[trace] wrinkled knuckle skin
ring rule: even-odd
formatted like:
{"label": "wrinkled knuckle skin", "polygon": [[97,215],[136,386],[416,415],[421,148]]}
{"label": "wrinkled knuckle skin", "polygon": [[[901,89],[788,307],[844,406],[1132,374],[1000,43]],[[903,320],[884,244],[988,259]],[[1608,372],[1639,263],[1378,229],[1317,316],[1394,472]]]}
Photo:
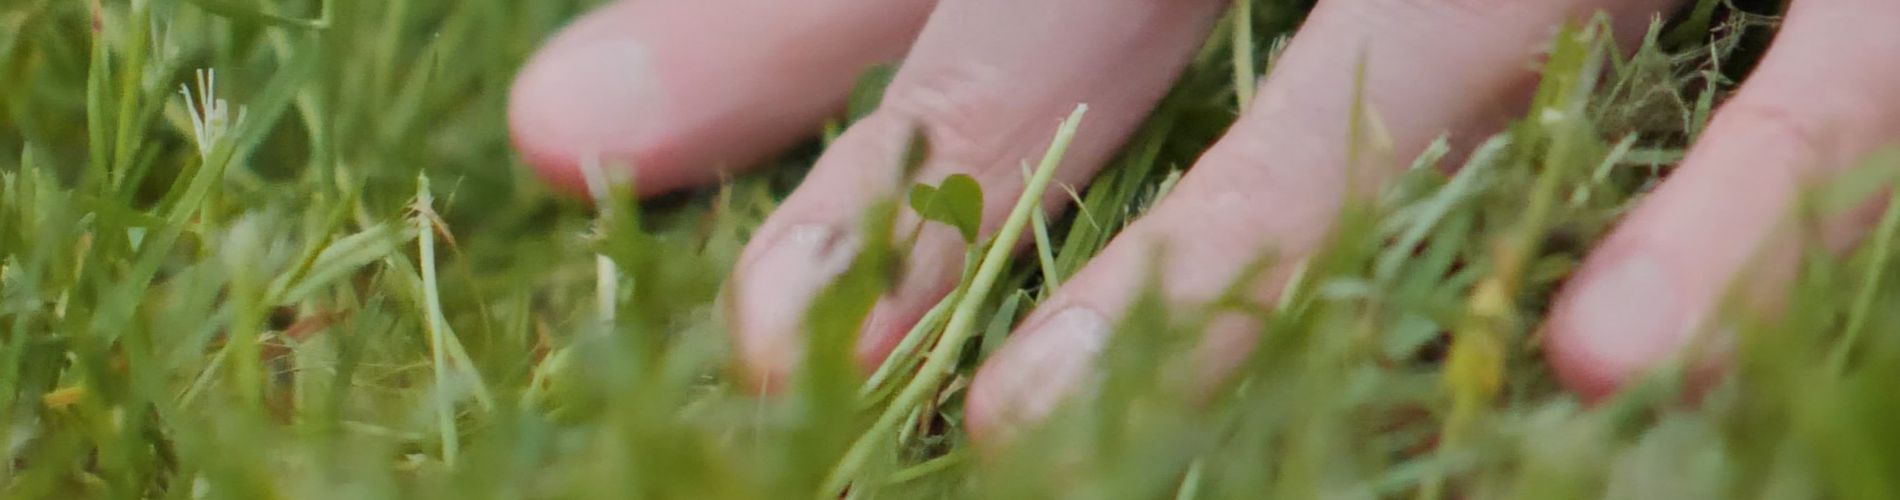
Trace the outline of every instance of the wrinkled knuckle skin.
{"label": "wrinkled knuckle skin", "polygon": [[[1284,237],[1309,233],[1314,226],[1329,222],[1345,194],[1345,167],[1316,161],[1307,145],[1313,142],[1295,139],[1288,141],[1230,137],[1209,150],[1196,168],[1176,189],[1175,193],[1190,192],[1195,196],[1170,196],[1171,207],[1199,217],[1232,219],[1255,231]],[[1282,245],[1302,246],[1310,241],[1280,241]]]}
{"label": "wrinkled knuckle skin", "polygon": [[1324,159],[1342,155],[1323,151],[1330,142],[1318,134],[1308,130],[1273,130],[1274,136],[1227,137],[1206,152],[1194,174],[1229,187],[1244,186],[1277,194],[1293,193],[1310,195],[1319,194],[1338,196],[1344,185],[1347,167],[1328,163]]}
{"label": "wrinkled knuckle skin", "polygon": [[1526,12],[1583,10],[1592,11],[1597,9],[1618,10],[1622,4],[1645,1],[1653,2],[1659,0],[1320,0],[1321,3],[1342,3],[1360,12],[1378,17],[1410,21],[1419,20],[1430,20],[1434,22],[1483,21],[1498,21],[1514,19],[1518,22],[1525,22],[1519,15]]}
{"label": "wrinkled knuckle skin", "polygon": [[1845,86],[1833,88],[1790,92],[1777,89],[1750,91],[1746,89],[1718,111],[1717,124],[1711,126],[1711,132],[1743,136],[1787,148],[1805,160],[1802,164],[1786,165],[1797,173],[1838,169],[1859,161],[1866,150],[1889,145],[1900,139],[1900,132],[1895,125],[1900,119],[1899,113],[1887,98]]}
{"label": "wrinkled knuckle skin", "polygon": [[1450,12],[1468,14],[1479,14],[1516,7],[1528,3],[1555,3],[1557,0],[1329,0],[1336,2],[1345,2],[1375,5],[1384,8],[1396,8],[1409,13],[1429,13]]}
{"label": "wrinkled knuckle skin", "polygon": [[1720,112],[1725,126],[1755,133],[1753,137],[1768,137],[1795,147],[1806,156],[1815,157],[1830,149],[1824,139],[1822,120],[1815,117],[1813,113],[1799,111],[1795,105],[1781,101],[1758,98],[1742,97],[1724,106]]}
{"label": "wrinkled knuckle skin", "polygon": [[906,126],[919,128],[929,140],[931,162],[948,165],[958,171],[975,171],[995,164],[1011,144],[1010,130],[990,123],[1009,102],[1008,78],[1001,69],[974,63],[967,63],[936,68],[919,68],[918,73],[902,75],[888,91],[877,112],[886,119],[899,121]]}

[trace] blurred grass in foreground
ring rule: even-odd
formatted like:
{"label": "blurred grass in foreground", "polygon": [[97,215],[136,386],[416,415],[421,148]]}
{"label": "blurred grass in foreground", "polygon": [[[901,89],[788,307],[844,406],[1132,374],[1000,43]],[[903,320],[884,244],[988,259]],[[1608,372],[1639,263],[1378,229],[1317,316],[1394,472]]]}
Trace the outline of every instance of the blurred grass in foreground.
{"label": "blurred grass in foreground", "polygon": [[[812,147],[786,155],[787,166],[717,188],[642,205],[610,198],[600,211],[544,193],[510,157],[502,112],[511,74],[540,39],[586,7],[581,1],[153,0],[13,0],[0,7],[0,445],[0,496],[213,498],[836,497],[1315,498],[1900,498],[1900,312],[1892,259],[1900,215],[1889,209],[1877,231],[1849,255],[1810,252],[1783,316],[1737,319],[1738,369],[1697,409],[1681,407],[1674,369],[1589,409],[1557,390],[1536,353],[1535,326],[1549,294],[1627,204],[1668,170],[1754,55],[1771,23],[1711,0],[1688,7],[1629,56],[1607,48],[1602,24],[1575,25],[1555,42],[1531,116],[1475,150],[1453,174],[1436,147],[1375,201],[1348,207],[1327,252],[1307,265],[1277,305],[1225,299],[1201,308],[1137,307],[1105,355],[1107,387],[1005,450],[972,450],[959,421],[968,374],[1014,322],[1151,203],[1234,117],[1236,82],[1250,82],[1306,9],[1300,2],[1261,0],[1244,9],[1251,23],[1224,22],[1177,88],[1066,219],[1026,218],[1036,249],[976,271],[869,384],[846,365],[849,331],[884,284],[878,271],[899,256],[879,237],[812,314],[812,367],[786,396],[763,402],[733,390],[715,297],[744,239],[815,154]],[[1259,350],[1210,404],[1190,405],[1178,357],[1207,315],[1234,311],[1268,318]],[[1889,159],[1818,189],[1810,211],[1825,214],[1884,195],[1900,164]],[[868,78],[853,115],[875,101],[880,78]],[[876,223],[906,200],[891,200],[867,216]],[[968,193],[950,184],[920,193]]]}

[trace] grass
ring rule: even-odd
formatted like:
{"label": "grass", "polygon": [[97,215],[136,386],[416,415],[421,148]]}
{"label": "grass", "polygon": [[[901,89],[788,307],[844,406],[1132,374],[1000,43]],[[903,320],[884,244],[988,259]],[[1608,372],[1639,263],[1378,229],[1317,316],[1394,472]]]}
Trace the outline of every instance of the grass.
{"label": "grass", "polygon": [[[761,401],[734,389],[716,297],[747,235],[795,183],[817,146],[786,154],[782,166],[711,189],[638,204],[603,189],[594,205],[550,195],[510,158],[503,118],[508,81],[535,44],[590,1],[16,0],[0,6],[0,446],[0,497],[433,498],[1075,497],[1080,498],[1892,498],[1900,495],[1900,392],[1900,315],[1893,257],[1900,212],[1890,208],[1873,234],[1849,254],[1808,251],[1785,314],[1767,319],[1736,314],[1737,366],[1698,408],[1679,404],[1682,368],[1670,367],[1605,403],[1587,408],[1555,386],[1535,347],[1536,323],[1553,290],[1635,196],[1666,175],[1773,31],[1768,19],[1717,1],[1696,2],[1627,55],[1608,49],[1602,23],[1573,26],[1553,45],[1536,101],[1521,120],[1447,169],[1447,148],[1435,147],[1379,197],[1348,207],[1327,247],[1273,305],[1226,297],[1200,307],[1168,307],[1149,289],[1103,355],[1109,385],[1008,449],[976,451],[965,437],[960,410],[970,374],[1020,317],[1166,191],[1233,115],[1307,6],[1295,1],[1240,2],[1162,105],[1093,185],[1060,187],[1078,202],[1068,217],[1042,218],[1018,206],[1009,227],[1026,228],[1034,250],[1013,255],[1011,237],[974,242],[964,283],[917,327],[885,368],[867,379],[850,368],[850,337],[901,254],[888,225],[903,200],[886,200],[867,214],[866,250],[813,307],[808,367],[782,396]],[[1261,345],[1232,382],[1198,405],[1178,386],[1179,356],[1209,316],[1234,311],[1266,319]],[[1900,165],[1890,157],[1816,189],[1803,214],[1819,217],[1884,196]],[[825,128],[832,134],[876,100],[887,70],[866,77],[852,114]],[[965,187],[924,188],[951,207]],[[1047,182],[1047,159],[1029,184]]]}

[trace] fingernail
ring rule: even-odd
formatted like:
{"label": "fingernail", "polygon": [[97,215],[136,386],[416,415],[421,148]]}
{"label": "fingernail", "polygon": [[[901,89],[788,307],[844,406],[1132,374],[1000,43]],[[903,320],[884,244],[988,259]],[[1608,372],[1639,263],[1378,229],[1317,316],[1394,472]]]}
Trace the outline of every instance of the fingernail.
{"label": "fingernail", "polygon": [[991,369],[984,373],[978,388],[991,391],[980,408],[971,409],[983,414],[972,416],[984,421],[983,427],[1009,427],[1021,423],[1040,421],[1061,404],[1094,384],[1099,373],[1096,362],[1110,335],[1110,324],[1101,314],[1087,307],[1071,307],[1055,314],[1034,327],[1021,333],[990,361]]}
{"label": "fingernail", "polygon": [[1583,354],[1599,367],[1626,376],[1669,358],[1687,343],[1694,326],[1687,321],[1691,316],[1683,310],[1683,299],[1677,284],[1662,261],[1647,253],[1636,253],[1627,256],[1595,274],[1584,286],[1574,301],[1569,316],[1575,335],[1581,336],[1572,344],[1583,346],[1588,352]]}
{"label": "fingernail", "polygon": [[755,373],[774,377],[790,371],[802,350],[799,340],[807,310],[815,296],[849,267],[859,246],[855,234],[824,225],[806,224],[788,228],[745,266],[735,284],[737,288],[735,296],[738,322],[735,326],[736,339],[743,358]]}
{"label": "fingernail", "polygon": [[536,165],[546,168],[573,168],[579,161],[597,155],[612,157],[632,152],[654,136],[654,129],[664,121],[662,106],[666,102],[650,51],[638,42],[620,37],[551,44],[531,61],[516,79],[510,101],[510,122],[517,140],[532,157],[561,165]]}

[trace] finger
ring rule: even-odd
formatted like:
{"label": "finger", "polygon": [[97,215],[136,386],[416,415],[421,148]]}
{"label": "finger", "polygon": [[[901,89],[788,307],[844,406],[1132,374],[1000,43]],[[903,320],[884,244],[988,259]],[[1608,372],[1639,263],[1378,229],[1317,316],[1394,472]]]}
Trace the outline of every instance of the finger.
{"label": "finger", "polygon": [[[1754,295],[1786,285],[1797,257],[1790,216],[1800,191],[1818,177],[1849,166],[1873,150],[1900,140],[1900,64],[1900,33],[1892,29],[1891,20],[1900,17],[1900,3],[1884,0],[1795,1],[1774,46],[1738,95],[1720,110],[1704,137],[1669,180],[1647,198],[1587,260],[1551,315],[1545,343],[1550,360],[1569,387],[1592,399],[1607,394],[1624,381],[1675,356],[1709,320],[1734,279],[1758,280]],[[1714,356],[1699,363],[1704,374],[1713,366]],[[1757,267],[1769,269],[1769,274],[1744,272]],[[1854,234],[1866,225],[1849,222]]]}
{"label": "finger", "polygon": [[572,192],[585,192],[579,166],[597,157],[603,165],[635,167],[635,186],[644,196],[718,179],[727,169],[744,168],[816,131],[820,122],[841,108],[858,75],[871,66],[903,54],[935,0],[817,0],[793,2],[770,0],[625,0],[592,12],[556,36],[532,58],[517,78],[510,96],[509,119],[515,143],[527,161],[553,186]]}
{"label": "finger", "polygon": [[[1021,330],[978,372],[968,407],[968,419],[981,438],[1010,423],[1038,419],[1095,375],[1094,360],[1114,322],[1142,287],[1151,263],[1159,259],[1159,283],[1172,300],[1187,305],[1214,298],[1261,255],[1274,254],[1281,264],[1255,287],[1255,296],[1269,300],[1292,269],[1320,242],[1349,193],[1347,187],[1373,188],[1441,134],[1463,143],[1482,136],[1521,107],[1534,83],[1536,51],[1562,21],[1600,4],[1580,1],[1511,1],[1335,0],[1321,3],[1289,46],[1252,107],[1152,212],[1131,226],[1023,324]],[[1259,325],[1238,316],[1214,320],[1193,364],[1204,379],[1230,372],[1247,354]],[[1349,141],[1357,64],[1362,61],[1368,142],[1358,146],[1361,151],[1387,151],[1360,165],[1349,165],[1354,147]],[[1643,19],[1662,2],[1616,2],[1620,19]]]}
{"label": "finger", "polygon": [[[933,15],[888,91],[880,108],[839,137],[800,187],[765,224],[746,251],[731,289],[735,333],[741,359],[757,384],[780,378],[798,360],[803,313],[813,294],[846,266],[855,250],[855,226],[868,202],[897,192],[900,156],[913,130],[921,130],[930,143],[930,156],[916,180],[934,183],[953,173],[970,174],[985,188],[984,233],[995,230],[1022,189],[1020,161],[1041,155],[1061,118],[1082,102],[1092,107],[1059,171],[1057,182],[1082,183],[1159,99],[1198,46],[1220,10],[1220,0],[1165,1],[1145,0],[946,0]],[[905,212],[899,230],[922,227],[902,279],[882,299],[866,322],[858,354],[867,367],[881,361],[908,327],[955,285],[965,246],[954,228],[916,224],[916,215]]]}

